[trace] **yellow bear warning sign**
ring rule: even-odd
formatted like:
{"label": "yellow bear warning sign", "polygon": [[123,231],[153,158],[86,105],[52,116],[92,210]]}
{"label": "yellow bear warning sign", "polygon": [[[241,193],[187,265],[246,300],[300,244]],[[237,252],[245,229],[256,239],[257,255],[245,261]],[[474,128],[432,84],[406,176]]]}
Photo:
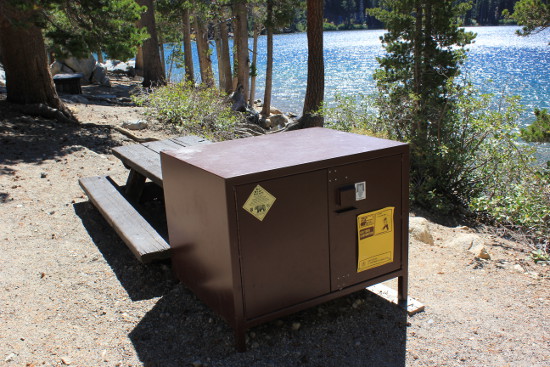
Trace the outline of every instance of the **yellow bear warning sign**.
{"label": "yellow bear warning sign", "polygon": [[394,249],[394,207],[387,207],[383,209],[362,214],[357,217],[358,243],[358,260],[357,273],[389,263],[393,261]]}
{"label": "yellow bear warning sign", "polygon": [[269,193],[269,192],[259,185],[257,185],[252,192],[243,206],[243,210],[244,209],[258,219],[258,220],[263,221],[263,220],[271,208],[276,199],[274,196]]}

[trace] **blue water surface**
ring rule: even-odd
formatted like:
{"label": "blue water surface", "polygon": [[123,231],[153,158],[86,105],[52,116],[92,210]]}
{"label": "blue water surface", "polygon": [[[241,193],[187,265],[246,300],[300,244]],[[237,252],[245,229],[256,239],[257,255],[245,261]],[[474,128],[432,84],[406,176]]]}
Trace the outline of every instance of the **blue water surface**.
{"label": "blue water surface", "polygon": [[[474,43],[468,46],[468,58],[461,72],[483,93],[493,93],[500,97],[517,95],[525,109],[521,117],[520,126],[526,126],[534,120],[533,108],[550,108],[550,29],[529,37],[518,37],[515,32],[520,28],[515,26],[497,26],[495,27],[466,27],[467,31],[475,32],[477,36]],[[350,31],[324,32],[325,79],[325,100],[330,103],[338,93],[345,96],[369,95],[376,91],[373,73],[378,67],[377,57],[383,56],[385,52],[379,38],[384,34],[385,30],[359,30]],[[307,37],[305,33],[274,35],[274,59],[272,104],[285,112],[293,112],[300,115],[302,111],[307,79]],[[265,85],[266,47],[266,36],[260,36],[258,43],[258,59],[256,87],[256,98],[263,99]],[[537,145],[544,160],[550,159],[550,144]],[[194,52],[196,80],[200,80],[197,56]],[[182,79],[183,69],[173,71],[173,79]],[[212,58],[214,71],[217,76],[217,65],[215,49]]]}
{"label": "blue water surface", "polygon": [[[465,29],[477,33],[476,41],[468,47],[468,58],[463,68],[463,74],[470,78],[483,93],[493,93],[499,95],[518,95],[526,109],[522,126],[533,121],[532,108],[550,108],[550,30],[528,37],[519,37],[515,33],[518,27],[512,26],[499,26],[497,27],[469,27]],[[385,54],[379,38],[385,33],[384,29],[351,31],[324,32],[325,74],[325,99],[330,102],[336,94],[353,96],[359,94],[371,94],[375,92],[375,84],[372,76],[378,65],[376,58]],[[301,113],[305,92],[307,76],[307,38],[305,33],[274,35],[274,62],[272,104],[284,111]],[[266,36],[260,36],[258,44],[258,56],[256,98],[263,99],[265,85],[266,45]],[[183,76],[181,69],[173,71],[173,77],[177,79]],[[212,56],[214,70],[218,71],[215,50]],[[200,80],[197,59],[195,75]]]}

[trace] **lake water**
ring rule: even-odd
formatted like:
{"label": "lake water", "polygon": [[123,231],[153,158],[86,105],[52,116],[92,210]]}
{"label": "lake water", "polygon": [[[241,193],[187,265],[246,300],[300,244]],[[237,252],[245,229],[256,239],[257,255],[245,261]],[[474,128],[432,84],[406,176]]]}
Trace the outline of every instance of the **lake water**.
{"label": "lake water", "polygon": [[[467,27],[466,30],[477,33],[475,43],[469,46],[468,58],[462,70],[482,92],[500,95],[519,95],[526,110],[522,117],[521,125],[526,125],[534,121],[533,108],[550,108],[550,30],[528,37],[519,37],[514,33],[519,27],[509,26],[497,27]],[[372,75],[378,64],[375,58],[384,54],[380,39],[385,30],[362,30],[352,31],[324,32],[325,74],[325,100],[329,102],[338,94],[348,95],[371,94],[375,92],[375,85]],[[286,112],[301,114],[305,94],[307,75],[307,38],[305,33],[274,35],[274,62],[272,104]],[[258,44],[258,71],[256,97],[262,99],[265,87],[266,37],[261,35]],[[545,157],[550,156],[550,144],[544,144],[541,148]],[[215,50],[212,59],[217,71]],[[198,59],[195,63],[198,81]]]}
{"label": "lake water", "polygon": [[[535,107],[550,109],[550,31],[546,31],[530,37],[519,37],[514,33],[519,27],[505,26],[497,27],[469,27],[465,29],[478,33],[475,42],[469,46],[468,59],[463,68],[463,73],[467,74],[482,92],[509,95],[520,95],[522,104],[530,111],[525,118],[531,121],[530,112]],[[384,34],[382,30],[324,32],[325,74],[325,99],[330,102],[336,94],[351,95],[375,93],[375,85],[372,75],[378,64],[375,57],[383,56],[384,52],[379,38]],[[305,33],[274,35],[274,63],[272,104],[284,111],[290,111],[301,114],[305,92],[307,76],[307,39]],[[266,37],[261,35],[259,39],[258,68],[256,98],[262,99],[265,85]],[[211,58],[217,71],[215,52]],[[199,81],[197,59],[196,74]],[[181,70],[175,73],[181,75]]]}

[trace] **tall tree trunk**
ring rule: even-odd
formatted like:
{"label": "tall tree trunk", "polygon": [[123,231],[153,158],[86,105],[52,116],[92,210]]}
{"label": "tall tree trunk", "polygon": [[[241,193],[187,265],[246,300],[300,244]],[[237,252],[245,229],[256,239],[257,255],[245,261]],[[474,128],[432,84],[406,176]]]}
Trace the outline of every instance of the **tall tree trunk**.
{"label": "tall tree trunk", "polygon": [[228,22],[224,19],[219,25],[221,41],[222,51],[221,49],[222,73],[224,74],[224,78],[225,82],[224,89],[227,94],[231,93],[233,89],[231,66],[230,57],[229,43],[228,30]]}
{"label": "tall tree trunk", "polygon": [[142,47],[143,49],[143,86],[148,87],[163,85],[166,83],[160,55],[155,21],[153,0],[137,0],[138,4],[142,6],[146,6],[147,10],[143,13],[139,22],[140,26],[146,28],[150,36],[151,37],[144,42]]}
{"label": "tall tree trunk", "polygon": [[162,36],[159,36],[159,51],[161,62],[162,70],[164,75],[166,75],[166,69],[165,54],[164,41]]}
{"label": "tall tree trunk", "polygon": [[135,65],[135,69],[136,75],[143,77],[144,73],[143,74],[144,66],[143,47],[139,46],[137,51]]}
{"label": "tall tree trunk", "polygon": [[214,27],[214,35],[215,41],[218,71],[219,87],[219,91],[224,91],[226,83],[225,76],[223,69],[224,67],[222,58],[223,48],[221,39],[220,22],[218,17],[217,19],[217,23]]}
{"label": "tall tree trunk", "polygon": [[235,41],[237,45],[238,67],[237,74],[238,84],[242,86],[245,99],[249,92],[249,84],[248,80],[249,76],[249,68],[248,64],[249,60],[248,43],[247,16],[246,0],[235,0],[233,5],[234,7],[234,13],[237,19],[237,27],[235,37]]}
{"label": "tall tree trunk", "polygon": [[324,122],[322,116],[312,114],[321,108],[324,97],[324,71],[323,48],[323,0],[307,0],[307,28],[308,50],[308,73],[305,100],[302,117],[300,119],[300,127],[305,128],[317,126],[323,126]]}
{"label": "tall tree trunk", "polygon": [[258,44],[258,40],[259,34],[261,30],[261,24],[258,24],[258,22],[255,22],[254,29],[253,41],[252,60],[250,71],[250,90],[249,105],[253,107],[255,96],[255,89],[257,73],[257,60]]}
{"label": "tall tree trunk", "polygon": [[195,27],[197,47],[198,54],[199,58],[199,62],[201,78],[201,82],[211,88],[214,84],[212,68],[212,64],[209,51],[208,34],[206,27],[206,25],[199,15],[195,15]]}
{"label": "tall tree trunk", "polygon": [[191,39],[190,9],[184,7],[182,16],[183,26],[183,34],[184,52],[185,74],[185,79],[190,82],[194,83],[194,73],[192,52]]}
{"label": "tall tree trunk", "polygon": [[102,64],[104,63],[103,54],[101,49],[100,47],[97,51],[97,57],[98,55],[97,61]]}
{"label": "tall tree trunk", "polygon": [[[419,98],[421,93],[422,83],[422,73],[423,67],[422,63],[423,23],[423,9],[421,0],[416,0],[415,29],[413,58],[414,56],[413,77],[414,92]],[[412,128],[420,131],[421,127],[421,122],[419,118],[413,125]],[[420,104],[423,102],[416,98],[417,109],[421,108]]]}
{"label": "tall tree trunk", "polygon": [[237,46],[238,42],[238,28],[239,30],[238,20],[235,15],[235,11],[233,9],[233,19],[232,23],[233,31],[233,45],[232,49],[233,59],[233,67],[231,71],[232,73],[232,90],[236,92],[238,85],[238,66],[239,62]]}
{"label": "tall tree trunk", "polygon": [[[7,100],[13,103],[22,104],[45,105],[60,111],[66,120],[76,120],[72,114],[64,105],[57,94],[48,65],[44,41],[41,29],[34,25],[33,18],[37,15],[35,10],[24,11],[15,9],[5,2],[0,2],[0,47],[6,79],[7,95]],[[41,115],[41,110],[36,112]]]}
{"label": "tall tree trunk", "polygon": [[266,118],[270,116],[270,109],[272,89],[273,63],[273,0],[267,0],[267,20],[266,24],[267,28],[267,47],[266,54],[267,52],[266,69],[266,76],[263,105],[261,114]]}

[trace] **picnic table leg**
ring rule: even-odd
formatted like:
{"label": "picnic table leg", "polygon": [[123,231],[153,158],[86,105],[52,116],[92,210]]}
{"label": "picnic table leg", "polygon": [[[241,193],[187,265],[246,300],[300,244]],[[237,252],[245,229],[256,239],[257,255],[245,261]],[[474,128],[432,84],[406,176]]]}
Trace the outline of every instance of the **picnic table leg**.
{"label": "picnic table leg", "polygon": [[126,195],[128,198],[137,202],[140,199],[145,185],[146,177],[140,173],[133,169],[131,169],[127,180],[125,191]]}

